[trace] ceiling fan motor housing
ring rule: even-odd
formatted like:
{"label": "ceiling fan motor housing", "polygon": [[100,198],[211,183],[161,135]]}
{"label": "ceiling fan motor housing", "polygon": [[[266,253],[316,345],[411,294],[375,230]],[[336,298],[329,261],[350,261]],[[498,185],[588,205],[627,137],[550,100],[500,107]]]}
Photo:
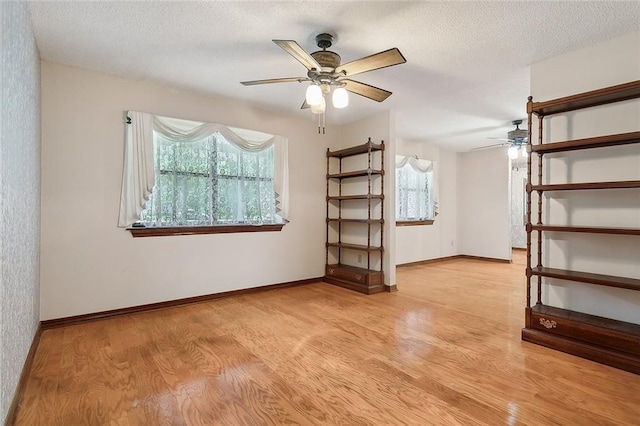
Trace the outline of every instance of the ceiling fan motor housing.
{"label": "ceiling fan motor housing", "polygon": [[331,68],[335,69],[340,65],[341,57],[337,53],[330,51],[322,50],[324,51],[317,51],[310,54],[323,68]]}
{"label": "ceiling fan motor housing", "polygon": [[516,145],[520,145],[527,142],[528,135],[528,131],[526,130],[519,129],[519,126],[522,122],[522,120],[513,120],[512,124],[516,125],[516,129],[508,132],[508,139],[512,140]]}

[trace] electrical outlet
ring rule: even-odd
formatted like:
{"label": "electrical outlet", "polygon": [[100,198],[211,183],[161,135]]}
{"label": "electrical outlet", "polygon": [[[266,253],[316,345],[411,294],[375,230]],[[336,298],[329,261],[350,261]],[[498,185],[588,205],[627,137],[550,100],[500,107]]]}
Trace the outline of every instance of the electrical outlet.
{"label": "electrical outlet", "polygon": [[362,263],[362,256],[360,253],[357,257],[357,261],[358,263]]}

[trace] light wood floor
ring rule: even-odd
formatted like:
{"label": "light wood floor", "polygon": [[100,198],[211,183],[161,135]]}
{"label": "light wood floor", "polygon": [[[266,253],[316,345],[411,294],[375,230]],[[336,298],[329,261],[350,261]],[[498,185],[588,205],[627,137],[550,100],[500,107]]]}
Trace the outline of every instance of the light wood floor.
{"label": "light wood floor", "polygon": [[524,265],[522,253],[517,252],[513,265],[462,259],[398,269],[398,293],[366,296],[326,284],[313,284],[44,331],[18,415],[19,425],[260,425],[264,424],[339,425],[515,425],[640,425],[640,376],[520,341],[524,315]]}

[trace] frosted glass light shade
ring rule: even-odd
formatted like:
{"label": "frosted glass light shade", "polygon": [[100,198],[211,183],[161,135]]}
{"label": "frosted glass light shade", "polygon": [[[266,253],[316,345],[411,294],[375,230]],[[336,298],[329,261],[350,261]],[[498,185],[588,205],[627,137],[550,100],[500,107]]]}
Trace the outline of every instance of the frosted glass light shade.
{"label": "frosted glass light shade", "polygon": [[315,106],[320,105],[323,99],[321,87],[315,84],[311,84],[306,91],[306,102],[311,106]]}
{"label": "frosted glass light shade", "polygon": [[510,146],[507,152],[509,158],[512,159],[516,159],[518,156],[518,148],[514,146]]}
{"label": "frosted glass light shade", "polygon": [[321,114],[325,112],[326,107],[326,103],[324,97],[321,99],[321,103],[318,105],[311,105],[310,109],[313,114]]}
{"label": "frosted glass light shade", "polygon": [[348,96],[347,90],[343,87],[339,87],[334,90],[332,97],[332,103],[335,108],[343,108],[347,106],[349,101]]}
{"label": "frosted glass light shade", "polygon": [[521,153],[522,157],[526,158],[528,155],[527,151],[526,146],[522,145],[524,146],[521,146]]}

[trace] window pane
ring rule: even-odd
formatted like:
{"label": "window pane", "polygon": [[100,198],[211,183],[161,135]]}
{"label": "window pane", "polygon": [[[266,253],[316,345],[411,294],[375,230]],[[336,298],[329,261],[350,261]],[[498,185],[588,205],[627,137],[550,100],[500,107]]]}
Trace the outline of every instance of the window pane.
{"label": "window pane", "polygon": [[275,195],[273,187],[274,160],[272,147],[260,152],[246,152],[229,143],[219,134],[198,141],[178,142],[154,134],[154,154],[156,181],[152,194],[140,219],[147,225],[176,226],[186,226],[216,224],[255,223],[274,223],[279,220],[275,212]]}
{"label": "window pane", "polygon": [[218,180],[217,191],[217,197],[215,200],[217,207],[214,218],[215,218],[217,223],[238,223],[238,183],[237,179],[222,178]]}

